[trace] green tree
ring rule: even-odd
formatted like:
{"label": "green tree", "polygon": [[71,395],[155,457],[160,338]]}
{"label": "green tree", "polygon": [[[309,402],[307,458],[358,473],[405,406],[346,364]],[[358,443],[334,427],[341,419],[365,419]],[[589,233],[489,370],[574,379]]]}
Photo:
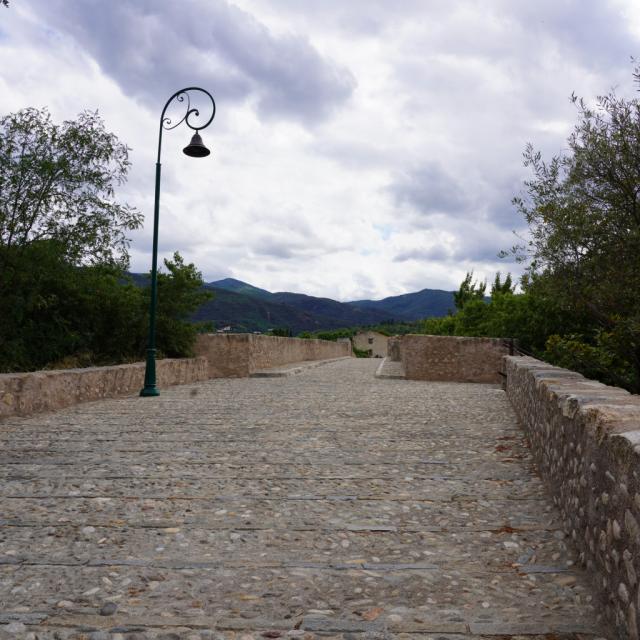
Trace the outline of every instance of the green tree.
{"label": "green tree", "polygon": [[461,284],[458,291],[454,293],[454,302],[457,310],[461,310],[470,300],[483,300],[486,292],[486,282],[482,283],[479,283],[473,280],[473,271],[467,272],[465,278]]}
{"label": "green tree", "polygon": [[[534,177],[525,183],[527,194],[514,200],[529,226],[530,238],[527,245],[513,249],[519,258],[530,261],[527,276],[534,283],[533,296],[542,292],[583,328],[578,334],[569,330],[559,333],[548,351],[549,357],[570,351],[585,358],[584,370],[592,374],[594,358],[591,349],[602,350],[600,365],[605,368],[608,361],[615,370],[627,366],[628,375],[621,377],[631,383],[625,386],[640,391],[635,381],[640,375],[640,252],[640,100],[621,98],[613,93],[598,98],[596,106],[591,108],[582,100],[572,96],[580,120],[569,138],[567,152],[546,162],[530,144],[525,151],[525,165],[531,168]],[[567,349],[561,349],[562,336],[567,336]],[[586,347],[582,350],[575,348],[578,341]],[[635,80],[640,80],[636,69]]]}
{"label": "green tree", "polygon": [[[143,219],[136,210],[115,200],[115,187],[125,181],[129,167],[128,148],[107,131],[97,113],[84,112],[75,120],[55,125],[46,110],[26,109],[0,119],[0,371],[29,370],[46,367],[106,364],[139,359],[144,352],[148,323],[148,290],[135,286],[123,272],[128,262],[128,232],[138,227]],[[191,355],[196,333],[201,327],[190,322],[190,315],[212,295],[203,290],[201,274],[177,254],[164,264],[169,273],[159,275],[158,348],[167,356]]]}
{"label": "green tree", "polygon": [[442,317],[427,318],[423,320],[417,333],[421,333],[429,335],[456,335],[456,318],[453,314],[448,316]]}
{"label": "green tree", "polygon": [[501,273],[499,270],[496,274],[494,281],[491,288],[491,298],[501,294],[505,294],[514,293],[515,287],[510,273],[507,274],[504,281],[505,282],[501,281]]}
{"label": "green tree", "polygon": [[20,253],[19,260],[14,261],[15,271],[13,279],[14,287],[0,297],[0,371],[25,370],[54,366],[85,366],[95,364],[107,364],[134,359],[142,353],[146,333],[142,292],[136,287],[123,281],[121,270],[111,265],[77,266],[64,259],[66,248],[56,240],[34,241]]}
{"label": "green tree", "polygon": [[28,108],[0,118],[0,267],[4,267],[4,283],[7,284],[7,260],[15,246],[20,251],[33,242],[44,240],[55,240],[65,247],[65,258],[73,263],[98,264],[112,263],[126,266],[128,258],[128,232],[141,226],[142,217],[133,207],[115,201],[115,187],[125,181],[129,167],[128,148],[106,129],[97,112],[82,112],[77,119],[54,124],[47,109]]}
{"label": "green tree", "polygon": [[[74,121],[54,125],[48,111],[28,108],[0,118],[0,365],[4,370],[35,368],[93,348],[100,334],[107,340],[107,333],[97,325],[89,325],[90,321],[100,322],[99,312],[108,301],[114,314],[116,302],[112,294],[125,299],[131,292],[121,288],[118,279],[128,260],[127,232],[138,227],[143,219],[135,209],[115,202],[115,187],[125,181],[129,165],[127,147],[107,131],[97,113],[84,112]],[[109,337],[119,332],[112,322]],[[102,351],[105,356],[111,349],[105,342]],[[139,305],[134,301],[133,307],[140,316]],[[136,330],[132,327],[126,336],[134,336]],[[126,350],[127,341],[118,343]]]}
{"label": "green tree", "polygon": [[270,334],[273,336],[286,337],[290,337],[292,336],[292,332],[290,328],[288,327],[276,327],[270,330]]}
{"label": "green tree", "polygon": [[299,333],[297,337],[309,339],[318,339],[332,341],[336,341],[341,338],[351,338],[358,332],[359,328],[355,327],[350,328],[345,328],[329,330],[323,330],[315,332],[309,332],[307,331]]}
{"label": "green tree", "polygon": [[[193,355],[193,346],[198,332],[213,329],[211,323],[205,322],[197,323],[189,321],[192,315],[204,302],[213,298],[213,293],[202,288],[204,283],[201,274],[192,263],[186,264],[179,253],[175,252],[172,260],[165,259],[164,263],[167,273],[158,272],[158,281],[157,347],[162,354],[169,357],[181,357]],[[151,288],[146,288],[145,292],[148,301]]]}
{"label": "green tree", "polygon": [[[503,282],[498,272],[494,280],[489,302],[477,296],[469,297],[456,314],[441,318],[427,318],[420,323],[419,332],[434,335],[481,336],[500,338],[515,338],[519,346],[542,357],[545,353],[547,339],[562,330],[581,331],[583,326],[575,323],[572,316],[561,309],[544,292],[537,289],[532,293],[532,283],[528,285],[529,289],[523,293],[516,294],[509,275]],[[467,274],[461,286],[462,290],[470,288],[473,279]]]}
{"label": "green tree", "polygon": [[545,358],[562,367],[579,371],[588,377],[598,379],[608,384],[624,387],[631,390],[636,390],[640,387],[637,370],[629,366],[629,360],[624,356],[626,349],[638,347],[626,341],[630,338],[636,339],[640,332],[640,327],[634,327],[631,336],[621,328],[625,325],[621,323],[616,326],[616,332],[610,332],[602,330],[596,332],[590,340],[586,341],[583,335],[570,334],[562,336],[555,334],[549,337],[546,343]]}

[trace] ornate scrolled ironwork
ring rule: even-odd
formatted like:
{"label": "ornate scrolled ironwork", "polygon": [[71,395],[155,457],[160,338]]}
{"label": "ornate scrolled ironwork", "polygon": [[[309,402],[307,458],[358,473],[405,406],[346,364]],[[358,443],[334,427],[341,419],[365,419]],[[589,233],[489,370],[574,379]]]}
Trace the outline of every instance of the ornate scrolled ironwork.
{"label": "ornate scrolled ironwork", "polygon": [[[216,105],[213,96],[207,91],[199,87],[187,87],[176,92],[168,99],[161,114],[160,123],[160,129],[158,155],[158,163],[160,158],[160,150],[163,130],[170,130],[174,129],[183,123],[193,130],[197,132],[209,126],[216,114]],[[202,124],[198,124],[195,120],[201,118],[200,109],[191,106],[191,99],[190,92],[199,92],[206,95],[211,100],[211,116]],[[168,108],[174,100],[181,103],[186,102],[186,109],[184,114],[180,120],[174,124],[171,118],[165,115]]]}
{"label": "ornate scrolled ironwork", "polygon": [[[183,122],[193,130],[198,131],[207,127],[211,122],[215,116],[216,108],[215,102],[212,96],[206,90],[196,87],[189,87],[176,92],[167,102],[163,111],[161,119],[162,127],[166,130],[170,130],[175,128]],[[200,118],[200,111],[196,108],[191,108],[191,100],[190,91],[198,91],[205,94],[210,98],[212,106],[212,112],[210,117],[205,123],[198,126],[190,122],[191,115]],[[187,103],[185,115],[177,123],[173,124],[171,118],[164,116],[166,110],[174,99],[179,102],[184,102],[186,98]]]}

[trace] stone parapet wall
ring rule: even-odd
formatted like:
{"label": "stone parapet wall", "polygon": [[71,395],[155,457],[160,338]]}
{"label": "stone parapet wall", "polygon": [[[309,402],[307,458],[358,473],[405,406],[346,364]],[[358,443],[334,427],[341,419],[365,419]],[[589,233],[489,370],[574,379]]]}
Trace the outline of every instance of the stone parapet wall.
{"label": "stone parapet wall", "polygon": [[399,341],[399,354],[407,379],[435,381],[488,383],[501,383],[502,358],[509,353],[509,347],[503,339],[463,337],[420,335],[409,334],[401,337]]}
{"label": "stone parapet wall", "polygon": [[[78,403],[116,397],[136,393],[144,386],[145,363],[134,363],[124,365],[75,369],[42,371],[23,373],[0,374],[0,418],[16,415],[28,415],[42,412],[58,410]],[[205,380],[209,377],[206,358],[159,359],[156,364],[156,374],[159,387],[163,387]]]}
{"label": "stone parapet wall", "polygon": [[[351,344],[346,343],[244,334],[204,334],[197,337],[196,358],[164,359],[156,361],[157,384],[159,388],[223,377],[246,377],[258,370],[304,361],[328,359],[351,356]],[[17,415],[26,415],[57,410],[83,402],[134,394],[144,386],[145,363],[134,363],[114,366],[4,374],[0,374],[0,418]]]}
{"label": "stone parapet wall", "polygon": [[208,358],[208,378],[229,377],[246,377],[261,369],[265,369],[303,361],[320,360],[352,356],[350,343],[310,339],[291,338],[250,334],[203,334],[198,337],[195,349],[197,355]]}
{"label": "stone parapet wall", "polygon": [[387,357],[390,361],[399,362],[401,361],[401,344],[402,340],[399,336],[389,337],[388,346],[388,353]]}
{"label": "stone parapet wall", "polygon": [[251,366],[250,334],[202,334],[197,337],[195,348],[195,353],[207,360],[208,378],[233,377],[247,377],[250,372]]}
{"label": "stone parapet wall", "polygon": [[506,392],[529,438],[533,454],[540,472],[561,511],[566,532],[577,546],[581,561],[593,574],[596,588],[600,590],[605,611],[620,638],[639,639],[640,590],[638,582],[640,564],[640,398],[620,389],[586,379],[582,375],[526,357],[505,357]]}

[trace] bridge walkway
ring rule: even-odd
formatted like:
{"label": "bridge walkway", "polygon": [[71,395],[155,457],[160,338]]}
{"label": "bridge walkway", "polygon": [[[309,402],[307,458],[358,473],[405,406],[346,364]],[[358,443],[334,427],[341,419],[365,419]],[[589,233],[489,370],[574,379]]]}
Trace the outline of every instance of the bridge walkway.
{"label": "bridge walkway", "polygon": [[495,386],[376,379],[377,360],[350,359],[329,364],[286,378],[223,379],[168,389],[158,398],[128,398],[85,404],[52,414],[6,421],[0,428],[0,638],[153,638],[233,638],[455,639],[516,637],[567,639],[609,637],[599,625],[589,583],[568,547],[557,514],[532,468],[529,451],[503,392]]}

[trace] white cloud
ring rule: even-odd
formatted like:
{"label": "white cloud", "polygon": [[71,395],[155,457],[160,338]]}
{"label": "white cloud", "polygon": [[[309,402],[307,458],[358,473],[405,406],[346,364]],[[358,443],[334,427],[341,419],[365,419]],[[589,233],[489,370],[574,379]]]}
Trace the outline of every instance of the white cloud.
{"label": "white cloud", "polygon": [[640,50],[640,16],[633,0],[542,2],[533,3],[498,0],[490,5],[463,0],[450,3],[379,0],[361,3],[332,0],[191,0],[179,3],[162,0],[120,0],[116,3],[26,0],[0,12],[0,91],[3,113],[25,106],[48,106],[57,120],[72,117],[84,108],[99,108],[109,127],[132,147],[133,170],[121,196],[147,214],[146,227],[133,236],[132,268],[147,271],[150,261],[154,168],[159,114],[166,99],[178,88],[199,83],[214,94],[218,109],[214,122],[202,134],[213,155],[196,161],[180,154],[192,133],[183,126],[164,135],[160,243],[162,257],[178,250],[202,270],[207,281],[230,275],[271,290],[288,290],[343,299],[388,296],[427,287],[454,289],[471,268],[478,277],[492,279],[496,269],[518,271],[519,266],[501,261],[495,255],[515,243],[511,231],[524,225],[510,203],[527,175],[520,158],[528,140],[548,155],[560,152],[577,114],[567,98],[573,91],[590,99],[614,86],[624,95],[634,95],[629,58]]}

